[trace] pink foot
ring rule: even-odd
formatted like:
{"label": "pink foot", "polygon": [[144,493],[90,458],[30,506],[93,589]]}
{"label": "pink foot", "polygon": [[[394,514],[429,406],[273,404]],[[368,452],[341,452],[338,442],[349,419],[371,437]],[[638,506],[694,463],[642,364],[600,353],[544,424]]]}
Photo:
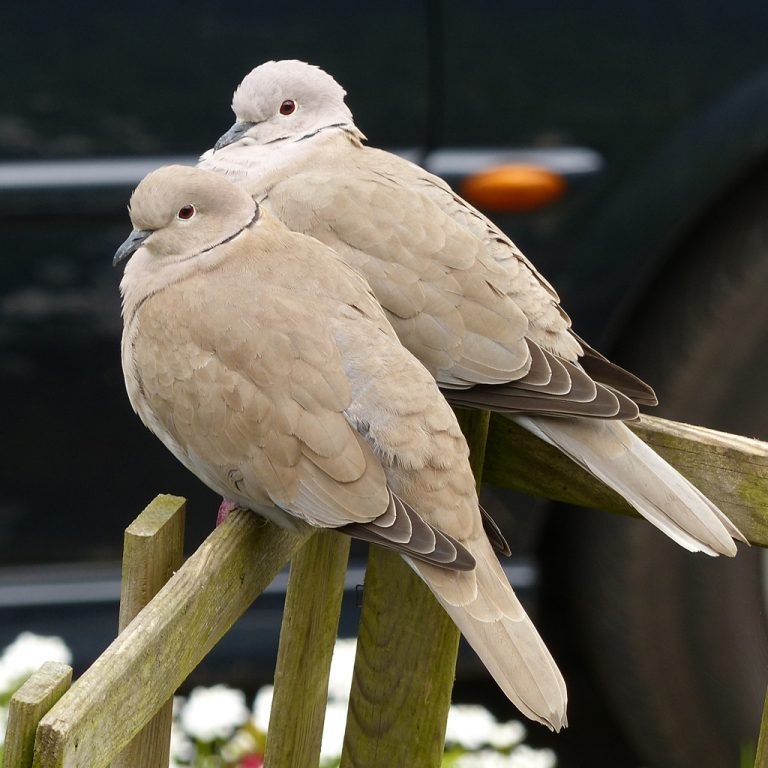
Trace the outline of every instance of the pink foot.
{"label": "pink foot", "polygon": [[225,498],[221,502],[218,512],[216,522],[216,527],[217,527],[224,522],[233,510],[238,509],[238,504]]}

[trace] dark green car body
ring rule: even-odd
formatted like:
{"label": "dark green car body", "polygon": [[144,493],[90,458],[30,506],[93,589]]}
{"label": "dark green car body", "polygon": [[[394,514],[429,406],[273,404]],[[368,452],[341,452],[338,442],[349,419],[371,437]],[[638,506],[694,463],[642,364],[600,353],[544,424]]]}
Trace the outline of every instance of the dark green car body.
{"label": "dark green car body", "polygon": [[[85,0],[73,6],[33,0],[4,9],[0,33],[0,228],[0,393],[5,404],[0,492],[0,617],[0,646],[24,625],[70,635],[82,665],[99,652],[114,609],[114,568],[126,524],[157,491],[191,497],[189,547],[196,546],[213,524],[217,500],[167,454],[130,411],[119,366],[119,279],[110,258],[130,227],[125,208],[131,190],[146,171],[171,160],[191,162],[230,126],[230,93],[249,68],[272,58],[300,58],[320,65],[345,85],[348,103],[371,144],[403,153],[461,188],[464,177],[509,160],[535,163],[565,176],[567,193],[555,203],[531,212],[491,214],[557,288],[579,334],[657,385],[665,416],[768,438],[768,397],[758,385],[740,392],[738,381],[761,381],[762,315],[742,302],[729,311],[724,296],[758,290],[761,232],[768,154],[768,4],[755,2],[527,1],[345,3],[138,3],[108,6]],[[658,766],[733,765],[755,736],[768,656],[759,553],[742,554],[736,564],[710,564],[674,551],[645,525],[538,505],[505,517],[517,563],[537,576],[517,584],[537,608],[568,673],[585,676],[572,697],[572,734],[561,737],[567,765],[635,765],[633,753]],[[698,328],[697,295],[710,325],[740,341],[695,367],[714,341]],[[596,732],[578,718],[581,704],[606,720],[612,746],[592,744]],[[276,626],[280,602],[264,604],[249,626]],[[252,655],[242,633],[231,641],[226,659]],[[568,757],[568,743],[591,744],[588,762]],[[273,637],[256,651],[262,665],[270,666]],[[85,641],[80,630],[88,620],[100,628]],[[680,605],[697,609],[689,622],[680,620]],[[52,585],[75,585],[57,599]],[[740,273],[732,280],[731,256]]]}

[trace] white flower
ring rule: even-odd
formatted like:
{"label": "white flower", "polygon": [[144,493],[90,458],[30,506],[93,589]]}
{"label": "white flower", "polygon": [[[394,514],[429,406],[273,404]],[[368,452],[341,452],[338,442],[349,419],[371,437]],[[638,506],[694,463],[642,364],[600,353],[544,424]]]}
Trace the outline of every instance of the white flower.
{"label": "white flower", "polygon": [[8,721],[8,708],[4,707],[0,707],[0,747],[2,747],[5,741],[5,739]]}
{"label": "white flower", "polygon": [[250,714],[245,702],[245,694],[241,691],[230,688],[224,685],[218,685],[208,688],[194,688],[180,712],[180,722],[185,732],[190,736],[200,741],[209,742],[230,737],[235,729],[247,721]]}
{"label": "white flower", "polygon": [[30,632],[24,632],[17,637],[3,652],[0,658],[0,691],[7,692],[14,689],[42,666],[47,661],[59,662],[69,664],[72,658],[71,653],[62,639],[54,636],[47,637],[34,634]]}
{"label": "white flower", "polygon": [[455,761],[454,768],[554,768],[556,764],[555,753],[548,749],[536,750],[521,744],[511,754],[507,755],[491,750],[464,754]]}
{"label": "white flower", "polygon": [[490,712],[480,705],[458,704],[450,707],[447,723],[446,736],[446,743],[457,744],[469,750],[474,750],[487,745],[499,748],[508,748],[523,741],[526,735],[525,727],[521,723],[514,721],[500,724]]}
{"label": "white flower", "polygon": [[555,768],[557,761],[554,751],[547,749],[534,749],[526,745],[521,745],[513,750],[509,757],[509,768]]}
{"label": "white flower", "polygon": [[172,700],[172,716],[174,720],[177,720],[184,705],[186,700],[185,697],[179,695],[175,695]]}
{"label": "white flower", "polygon": [[174,720],[172,724],[170,738],[170,759],[169,768],[176,768],[190,763],[194,758],[196,751],[194,745],[182,730],[178,722]]}
{"label": "white flower", "polygon": [[329,702],[326,709],[320,757],[322,762],[332,758],[337,758],[341,755],[342,751],[347,715],[348,702]]}
{"label": "white flower", "polygon": [[505,749],[522,742],[526,736],[526,729],[524,725],[518,721],[511,721],[504,723],[495,723],[489,732],[487,744],[499,749]]}
{"label": "white flower", "polygon": [[220,752],[221,756],[227,764],[232,763],[237,763],[241,757],[255,752],[259,746],[252,732],[242,729],[235,733],[233,737],[226,743],[222,745]]}
{"label": "white flower", "polygon": [[449,711],[446,732],[446,742],[460,745],[466,749],[476,749],[488,743],[489,736],[497,723],[492,714],[482,706],[465,704],[452,705]]}
{"label": "white flower", "polygon": [[253,715],[252,722],[261,732],[267,733],[271,709],[274,690],[274,686],[269,685],[261,688],[256,695],[253,706]]}
{"label": "white flower", "polygon": [[330,701],[348,702],[353,674],[356,647],[356,639],[337,639],[334,648],[330,669],[328,689],[328,697]]}
{"label": "white flower", "polygon": [[510,768],[509,756],[500,753],[492,750],[484,750],[479,752],[467,753],[458,758],[454,764],[454,768]]}

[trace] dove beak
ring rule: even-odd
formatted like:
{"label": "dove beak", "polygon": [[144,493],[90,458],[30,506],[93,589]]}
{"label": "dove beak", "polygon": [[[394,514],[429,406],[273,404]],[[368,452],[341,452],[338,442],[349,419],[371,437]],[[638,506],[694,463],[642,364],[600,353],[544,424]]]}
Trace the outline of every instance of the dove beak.
{"label": "dove beak", "polygon": [[115,266],[120,262],[128,258],[143,245],[144,241],[152,234],[152,230],[134,230],[117,250],[113,259],[113,266]]}
{"label": "dove beak", "polygon": [[220,137],[214,146],[214,152],[238,141],[245,136],[250,129],[257,124],[253,122],[237,121],[227,132]]}

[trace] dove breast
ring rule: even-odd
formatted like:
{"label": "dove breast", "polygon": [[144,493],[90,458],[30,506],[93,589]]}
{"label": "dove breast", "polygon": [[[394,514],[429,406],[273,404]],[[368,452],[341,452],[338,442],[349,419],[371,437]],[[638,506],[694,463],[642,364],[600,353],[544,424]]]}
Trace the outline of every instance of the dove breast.
{"label": "dove breast", "polygon": [[[217,492],[288,526],[292,516],[323,528],[370,522],[386,512],[393,494],[400,495],[427,521],[457,539],[482,528],[463,435],[429,373],[403,348],[364,280],[319,242],[287,230],[266,212],[234,240],[216,248],[215,263],[150,294],[126,314],[123,354],[129,398],[144,422],[189,469]],[[135,277],[128,264],[127,283]]]}

